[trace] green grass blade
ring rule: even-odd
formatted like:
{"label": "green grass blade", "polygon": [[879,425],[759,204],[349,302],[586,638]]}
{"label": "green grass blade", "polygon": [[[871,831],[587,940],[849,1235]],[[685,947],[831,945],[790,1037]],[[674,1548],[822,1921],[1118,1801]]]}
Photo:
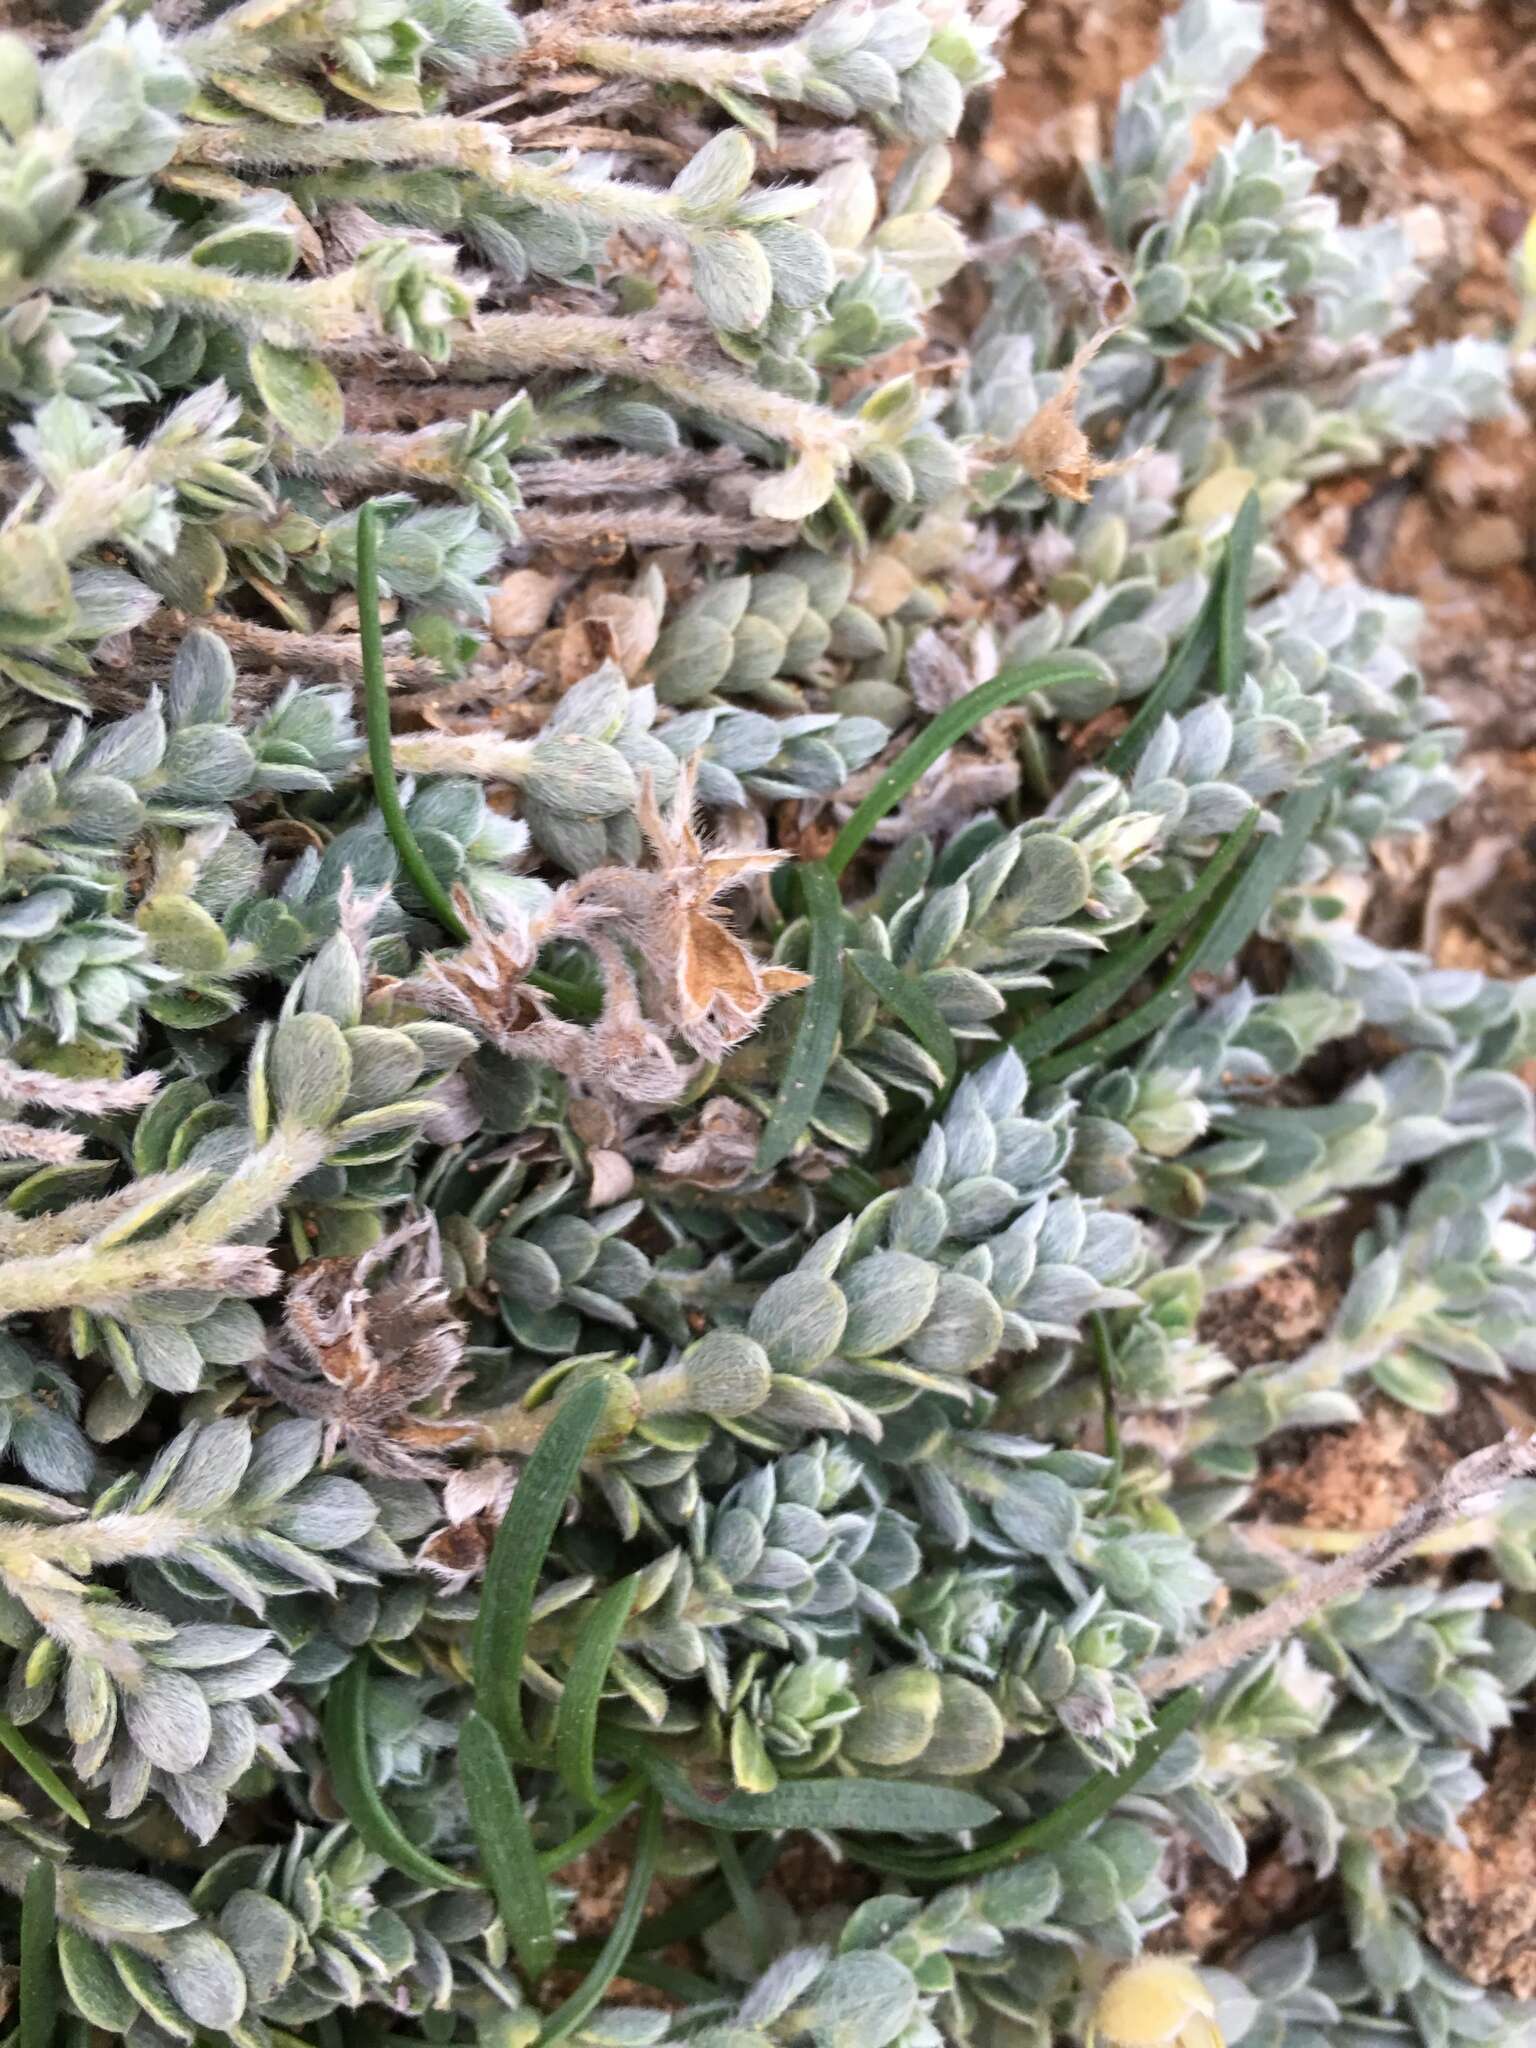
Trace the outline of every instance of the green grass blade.
{"label": "green grass blade", "polygon": [[1138,708],[1130,724],[1096,764],[1111,772],[1125,776],[1134,768],[1158,724],[1165,715],[1177,715],[1201,681],[1217,653],[1223,578],[1219,572],[1212,580],[1203,603],[1171,662]]}
{"label": "green grass blade", "polygon": [[75,1795],[23,1734],[6,1717],[0,1716],[0,1744],[57,1807],[82,1828],[91,1829],[90,1816]]}
{"label": "green grass blade", "polygon": [[1123,1475],[1123,1446],[1119,1424],[1114,1375],[1114,1357],[1106,1318],[1102,1312],[1094,1312],[1089,1319],[1100,1391],[1106,1454],[1111,1460],[1111,1471],[1105,1485],[1103,1502],[1098,1512],[1106,1518],[1113,1513]]}
{"label": "green grass blade", "polygon": [[946,1084],[954,1079],[958,1055],[950,1028],[922,984],[882,955],[857,948],[847,954],[848,961],[885,1005],[906,1027],[914,1039],[941,1066]]}
{"label": "green grass blade", "polygon": [[755,1887],[747,1873],[733,1837],[722,1833],[716,1839],[720,1871],[748,1944],[754,1967],[760,1973],[767,1968],[772,1956],[772,1944],[764,1912]]}
{"label": "green grass blade", "polygon": [[[731,1889],[723,1874],[703,1884],[645,1922],[635,1946],[642,1949],[664,1948],[680,1942],[693,1940],[735,1909]],[[785,1846],[783,1838],[761,1837],[750,1843],[739,1859],[748,1882],[755,1887],[762,1885]]]}
{"label": "green grass blade", "polygon": [[1069,1846],[1110,1813],[1114,1806],[1146,1776],[1177,1738],[1195,1723],[1203,1701],[1198,1689],[1191,1688],[1174,1696],[1155,1717],[1152,1729],[1129,1764],[1118,1772],[1097,1772],[1050,1813],[972,1851],[932,1858],[850,1843],[849,1855],[869,1867],[909,1878],[943,1884],[984,1874],[1029,1855],[1054,1853]]}
{"label": "green grass blade", "polygon": [[1143,1739],[1130,1763],[1119,1772],[1095,1774],[1056,1808],[1025,1828],[1029,1849],[1037,1853],[1054,1853],[1067,1847],[1108,1815],[1115,1805],[1143,1779],[1178,1738],[1194,1725],[1204,1701],[1198,1689],[1193,1687],[1176,1694],[1155,1716],[1151,1732]]}
{"label": "green grass blade", "polygon": [[675,1966],[641,1959],[632,1954],[623,1967],[625,1975],[633,1981],[661,1991],[689,2005],[718,2005],[728,2008],[736,2003],[734,1997],[717,1983]]}
{"label": "green grass blade", "polygon": [[1282,832],[1266,838],[1248,864],[1210,904],[1160,989],[1128,1015],[1087,1041],[1041,1063],[1035,1071],[1042,1082],[1060,1078],[1080,1067],[1106,1060],[1149,1036],[1173,1015],[1184,1000],[1189,977],[1205,967],[1220,967],[1235,959],[1296,867],[1328,801],[1334,781],[1330,778],[1292,794],[1282,809]]}
{"label": "green grass blade", "polygon": [[27,1873],[22,1899],[19,1950],[20,1971],[18,2048],[52,2048],[57,2027],[59,2003],[59,1983],[56,1955],[56,1873],[53,1861],[41,1856]]}
{"label": "green grass blade", "polygon": [[1236,517],[1223,558],[1197,614],[1167,669],[1140,705],[1128,728],[1105,752],[1098,765],[1118,775],[1133,770],[1154,730],[1165,715],[1178,715],[1215,659],[1219,659],[1220,694],[1230,699],[1241,685],[1243,669],[1243,640],[1249,578],[1260,526],[1258,494],[1250,491]]}
{"label": "green grass blade", "polygon": [[635,1941],[658,1860],[661,1841],[661,1802],[654,1794],[646,1801],[625,1897],[618,1916],[597,1957],[580,1985],[547,2021],[539,2035],[537,2048],[550,2048],[580,2027],[595,2009],[620,1971]]}
{"label": "green grass blade", "polygon": [[730,1792],[716,1797],[698,1791],[682,1769],[637,1742],[623,1738],[623,1752],[646,1774],[670,1807],[687,1819],[735,1833],[771,1829],[843,1829],[911,1834],[947,1834],[984,1825],[997,1817],[997,1808],[977,1794],[960,1788],[909,1781],[868,1780],[851,1777],[785,1781],[767,1793]]}
{"label": "green grass blade", "polygon": [[841,1015],[843,980],[841,900],[836,881],[825,863],[804,864],[798,871],[810,928],[809,971],[812,978],[777,1100],[761,1135],[755,1160],[756,1172],[769,1172],[787,1158],[808,1127],[836,1051]]}
{"label": "green grass blade", "polygon": [[642,1772],[632,1770],[614,1790],[599,1802],[589,1820],[554,1848],[540,1853],[538,1864],[546,1876],[554,1874],[584,1853],[622,1821],[646,1790],[646,1781]]}
{"label": "green grass blade", "polygon": [[1294,874],[1324,814],[1344,766],[1335,763],[1314,783],[1291,792],[1280,809],[1281,832],[1266,838],[1236,886],[1226,897],[1209,923],[1209,929],[1194,942],[1190,971],[1227,964],[1250,938],[1269,907]]}
{"label": "green grass blade", "polygon": [[325,1750],[329,1774],[340,1806],[364,1843],[407,1877],[435,1888],[478,1889],[474,1882],[437,1861],[408,1838],[388,1810],[375,1783],[367,1742],[368,1658],[366,1653],[357,1656],[331,1686],[323,1716]]}
{"label": "green grass blade", "polygon": [[602,992],[592,985],[538,970],[529,970],[524,979],[532,986],[551,996],[564,1016],[574,1019],[591,1019],[599,1015],[602,1007]]}
{"label": "green grass blade", "polygon": [[987,715],[1025,696],[1070,681],[1102,678],[1103,666],[1083,655],[1060,655],[1002,671],[939,713],[894,761],[846,821],[825,860],[833,877],[840,876],[876,825],[900,803],[933,764]]}
{"label": "green grass blade", "polygon": [[565,1682],[555,1721],[555,1755],[558,1772],[573,1796],[587,1805],[595,1805],[600,1797],[595,1772],[595,1736],[602,1693],[612,1659],[632,1606],[639,1579],[633,1575],[611,1586],[597,1603],[583,1627]]}
{"label": "green grass blade", "polygon": [[868,1206],[883,1190],[878,1178],[861,1166],[849,1165],[834,1171],[820,1186],[827,1196],[850,1211],[857,1212]]}
{"label": "green grass blade", "polygon": [[[1035,1061],[1096,1021],[1148,971],[1186,927],[1212,901],[1242,859],[1256,831],[1259,815],[1257,809],[1228,836],[1193,886],[1141,936],[1102,962],[1074,993],[1024,1025],[1008,1042],[1025,1062]],[[1089,1063],[1086,1053],[1074,1059],[1077,1066]]]}
{"label": "green grass blade", "polygon": [[478,1712],[471,1712],[460,1730],[459,1769],[471,1825],[503,1925],[526,1981],[533,1986],[549,1968],[555,1954],[555,1935],[550,1899],[512,1768],[492,1725]]}
{"label": "green grass blade", "polygon": [[1221,581],[1219,652],[1220,692],[1229,701],[1234,700],[1242,685],[1245,669],[1245,634],[1248,604],[1248,589],[1261,518],[1258,492],[1250,489],[1238,511],[1229,536]]}
{"label": "green grass blade", "polygon": [[402,865],[433,916],[451,936],[463,943],[470,935],[414,837],[399,797],[392,752],[387,680],[383,651],[378,570],[377,511],[372,503],[364,503],[359,510],[356,541],[357,550],[356,593],[358,605],[368,751],[375,800]]}
{"label": "green grass blade", "polygon": [[[722,1875],[715,1875],[644,1921],[635,1937],[633,1953],[649,1952],[694,1940],[734,1910],[731,1892]],[[757,1887],[765,1880],[787,1843],[787,1836],[756,1836],[748,1845],[739,1858],[749,1882]],[[576,1964],[590,1963],[599,1951],[596,1941],[577,1941],[561,1949],[561,1959]]]}
{"label": "green grass blade", "polygon": [[524,1760],[528,1747],[521,1702],[523,1657],[538,1578],[558,1522],[575,1484],[581,1461],[607,1404],[608,1384],[600,1378],[581,1384],[563,1400],[523,1472],[498,1532],[483,1583],[473,1647],[476,1704],[513,1758]]}

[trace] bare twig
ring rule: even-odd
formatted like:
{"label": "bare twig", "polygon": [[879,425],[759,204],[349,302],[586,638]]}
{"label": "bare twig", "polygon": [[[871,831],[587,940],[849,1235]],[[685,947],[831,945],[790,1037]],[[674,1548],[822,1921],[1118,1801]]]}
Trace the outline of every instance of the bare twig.
{"label": "bare twig", "polygon": [[1536,1470],[1536,1438],[1511,1438],[1475,1453],[1453,1466],[1438,1485],[1389,1529],[1366,1541],[1354,1553],[1304,1575],[1265,1607],[1219,1629],[1172,1656],[1152,1661],[1137,1674],[1143,1692],[1151,1699],[1210,1677],[1290,1636],[1326,1605],[1361,1591],[1393,1568],[1425,1538],[1468,1513],[1482,1512],[1507,1482]]}
{"label": "bare twig", "polygon": [[[178,639],[192,622],[217,634],[237,657],[243,655],[295,673],[319,674],[351,683],[362,676],[361,644],[356,634],[309,634],[265,626],[219,612],[194,619],[177,612],[159,614],[150,629]],[[387,633],[384,645],[391,681],[427,687],[442,679],[438,662],[409,654],[410,638],[406,632]]]}

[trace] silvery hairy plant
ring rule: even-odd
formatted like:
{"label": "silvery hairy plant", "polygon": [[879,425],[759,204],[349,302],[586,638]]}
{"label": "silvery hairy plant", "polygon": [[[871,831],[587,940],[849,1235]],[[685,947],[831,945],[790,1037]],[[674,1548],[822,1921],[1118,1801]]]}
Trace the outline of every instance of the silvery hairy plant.
{"label": "silvery hairy plant", "polygon": [[[1378,943],[1361,918],[1382,843],[1430,832],[1462,796],[1455,720],[1418,671],[1411,601],[1295,571],[1285,532],[1318,481],[1451,440],[1510,408],[1509,349],[1486,334],[1411,343],[1420,274],[1398,223],[1347,226],[1304,148],[1220,112],[1264,43],[1256,0],[1182,0],[1064,220],[952,176],[1005,62],[1008,0],[615,0],[539,10],[515,0],[145,0],[26,13],[0,45],[0,2011],[25,2046],[607,2048],[1351,2047],[1368,2034],[1518,2048],[1536,2014],[1438,1955],[1406,1886],[1414,1842],[1461,1844],[1487,1752],[1536,1682],[1536,1505],[1520,1440],[1453,1457],[1536,1362],[1534,990]],[[1388,1529],[1276,1521],[1270,1477],[1322,1431],[1386,1441],[1407,1410],[1445,1470]],[[1303,1919],[1190,1961],[1170,1952],[1197,1850],[1233,1886],[1276,1844],[1309,1871]],[[1326,1314],[1291,1344],[1255,1298],[1324,1230],[1340,1250]]]}

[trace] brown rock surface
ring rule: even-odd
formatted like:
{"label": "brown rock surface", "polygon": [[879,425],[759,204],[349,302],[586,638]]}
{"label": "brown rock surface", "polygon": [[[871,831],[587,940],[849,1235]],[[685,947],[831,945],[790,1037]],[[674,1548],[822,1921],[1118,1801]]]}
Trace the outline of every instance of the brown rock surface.
{"label": "brown rock surface", "polygon": [[1503,1736],[1494,1754],[1488,1791],[1462,1818],[1468,1846],[1458,1849],[1442,1843],[1428,1844],[1406,1858],[1403,1873],[1425,1917],[1425,1931],[1449,1961],[1475,1982],[1528,1998],[1536,1996],[1536,1743],[1529,1728],[1516,1728]]}

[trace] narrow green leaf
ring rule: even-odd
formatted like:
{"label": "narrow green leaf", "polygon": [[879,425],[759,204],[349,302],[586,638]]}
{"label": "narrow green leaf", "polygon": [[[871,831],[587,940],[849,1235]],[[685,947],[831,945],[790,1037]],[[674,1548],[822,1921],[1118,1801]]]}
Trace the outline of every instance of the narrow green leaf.
{"label": "narrow green leaf", "polygon": [[563,1014],[571,1019],[592,1019],[600,1014],[603,1000],[600,986],[540,970],[530,970],[524,978],[530,984],[552,997]]}
{"label": "narrow green leaf", "polygon": [[323,1714],[325,1751],[329,1773],[339,1804],[365,1844],[406,1876],[434,1888],[477,1889],[473,1881],[437,1861],[408,1838],[388,1810],[376,1784],[367,1741],[367,1709],[369,1685],[369,1661],[366,1653],[356,1657],[332,1684]]}
{"label": "narrow green leaf", "polygon": [[550,2048],[580,2027],[598,2005],[615,1977],[619,1974],[635,1940],[659,1857],[662,1813],[660,1799],[653,1794],[646,1801],[625,1897],[617,1918],[598,1955],[581,1984],[546,2022],[538,2037],[537,2048]]}
{"label": "narrow green leaf", "polygon": [[[393,760],[387,678],[383,652],[378,570],[377,511],[371,503],[364,503],[358,515],[356,587],[363,675],[366,737],[375,800],[401,864],[439,925],[454,939],[467,943],[469,934],[450,897],[424,855],[400,801]],[[553,997],[562,1014],[574,1018],[596,1017],[601,1007],[601,991],[568,978],[535,970],[526,979]]]}
{"label": "narrow green leaf", "polygon": [[1195,618],[1172,661],[1142,703],[1124,733],[1107,749],[1099,764],[1111,772],[1124,775],[1134,768],[1161,718],[1180,712],[1219,653],[1221,693],[1232,698],[1241,684],[1248,583],[1260,525],[1257,493],[1250,492],[1234,521],[1225,554]]}
{"label": "narrow green leaf", "polygon": [[1292,793],[1281,810],[1282,832],[1266,838],[1246,867],[1233,875],[1229,886],[1212,900],[1161,987],[1129,1014],[1082,1044],[1041,1063],[1035,1071],[1044,1082],[1111,1057],[1151,1035],[1180,1007],[1191,975],[1204,968],[1224,966],[1235,958],[1295,869],[1324,811],[1336,777],[1336,770],[1317,784]]}
{"label": "narrow green leaf", "polygon": [[717,1836],[716,1847],[720,1870],[747,1941],[755,1970],[760,1973],[766,1969],[772,1957],[772,1944],[764,1912],[754,1884],[748,1876],[733,1837],[723,1833]]}
{"label": "narrow green leaf", "polygon": [[633,1981],[661,1991],[689,2005],[713,2004],[729,2006],[736,2002],[730,1993],[723,1991],[721,1985],[692,1972],[667,1964],[642,1960],[632,1953],[624,1964],[624,1974]]}
{"label": "narrow green leaf", "polygon": [[538,1578],[559,1520],[575,1484],[580,1464],[607,1403],[607,1381],[596,1379],[579,1385],[560,1405],[525,1468],[498,1532],[483,1582],[473,1648],[477,1709],[488,1719],[512,1757],[522,1759],[528,1747],[521,1702],[523,1656]]}
{"label": "narrow green leaf", "polygon": [[1118,1772],[1095,1774],[1049,1814],[1028,1825],[1029,1848],[1036,1853],[1054,1853],[1066,1848],[1108,1815],[1116,1804],[1141,1781],[1181,1735],[1195,1724],[1204,1701],[1198,1689],[1191,1687],[1175,1695],[1155,1716],[1152,1731],[1144,1738],[1131,1762]]}
{"label": "narrow green leaf", "polygon": [[28,1871],[23,1892],[20,1929],[19,2048],[52,2048],[58,2019],[59,1989],[56,1955],[56,1873],[53,1861],[41,1856]]}
{"label": "narrow green leaf", "polygon": [[[638,1949],[666,1948],[676,1943],[693,1940],[723,1919],[735,1907],[731,1889],[723,1874],[705,1882],[645,1922],[635,1944]],[[748,1882],[756,1888],[764,1882],[785,1847],[785,1838],[769,1836],[753,1840],[739,1858]]]}
{"label": "narrow green leaf", "polygon": [[918,1043],[942,1067],[946,1083],[955,1077],[957,1054],[953,1033],[932,999],[916,977],[907,974],[881,954],[857,948],[846,955],[849,962],[892,1013],[898,1017]]}
{"label": "narrow green leaf", "polygon": [[1189,971],[1228,964],[1251,936],[1278,894],[1292,878],[1322,818],[1346,764],[1336,762],[1314,783],[1291,792],[1280,809],[1281,832],[1266,837],[1234,887],[1214,910],[1206,929],[1192,941],[1193,956]]}
{"label": "narrow green leaf", "polygon": [[555,1755],[558,1772],[572,1795],[588,1806],[597,1804],[599,1793],[595,1771],[595,1734],[604,1683],[637,1590],[638,1577],[633,1575],[609,1587],[584,1624],[565,1682],[555,1721]]}
{"label": "narrow green leaf", "polygon": [[[1110,956],[1086,978],[1075,992],[1024,1025],[1008,1042],[1025,1062],[1032,1062],[1095,1022],[1137,982],[1216,895],[1243,856],[1258,826],[1258,809],[1230,834],[1193,886],[1139,937]],[[1085,1050],[1080,1058],[1074,1048],[1075,1065],[1090,1064]]]}
{"label": "narrow green leaf", "polygon": [[851,1164],[832,1172],[821,1186],[829,1198],[853,1212],[861,1211],[877,1198],[882,1191],[881,1183],[876,1176],[863,1167]]}
{"label": "narrow green leaf", "polygon": [[4,1748],[56,1806],[80,1826],[87,1829],[92,1826],[89,1815],[75,1795],[23,1734],[6,1717],[0,1716],[0,1747]]}
{"label": "narrow green leaf", "polygon": [[460,1730],[459,1769],[470,1821],[505,1930],[527,1982],[533,1986],[549,1968],[554,1956],[555,1938],[550,1899],[512,1768],[493,1727],[479,1712],[471,1712]]}
{"label": "narrow green leaf", "polygon": [[840,831],[824,863],[834,877],[840,876],[880,819],[896,808],[932,765],[984,717],[1026,695],[1072,681],[1103,677],[1102,665],[1082,654],[1049,657],[1004,671],[968,693],[933,719],[886,770]]}
{"label": "narrow green leaf", "polygon": [[632,1771],[596,1807],[589,1819],[562,1842],[539,1855],[540,1868],[547,1875],[552,1875],[583,1854],[624,1819],[644,1792],[647,1783],[642,1772]]}
{"label": "narrow green leaf", "polygon": [[840,894],[833,873],[823,862],[804,864],[798,871],[810,929],[809,968],[812,983],[785,1069],[779,1095],[761,1135],[754,1164],[757,1172],[768,1172],[782,1163],[807,1129],[835,1054],[841,1014],[843,978]]}
{"label": "narrow green leaf", "polygon": [[1138,708],[1129,726],[1107,750],[1098,764],[1114,774],[1126,775],[1134,768],[1158,724],[1165,715],[1177,715],[1205,675],[1217,651],[1223,577],[1215,574],[1197,615],[1169,665]]}
{"label": "narrow green leaf", "polygon": [[845,1777],[785,1781],[771,1791],[757,1794],[736,1791],[713,1797],[698,1791],[682,1769],[638,1744],[625,1741],[625,1751],[664,1796],[668,1806],[689,1820],[733,1832],[786,1828],[872,1831],[905,1834],[946,1834],[983,1825],[998,1816],[996,1807],[975,1793],[957,1787]]}
{"label": "narrow green leaf", "polygon": [[[722,1875],[715,1875],[644,1921],[636,1935],[631,1955],[694,1941],[733,1910],[732,1894]],[[760,1836],[753,1839],[739,1859],[751,1885],[762,1885],[787,1843],[787,1836]],[[575,1965],[588,1964],[596,1957],[599,1945],[594,1941],[578,1941],[561,1948],[561,1960]]]}
{"label": "narrow green leaf", "polygon": [[1260,504],[1257,492],[1250,490],[1238,511],[1229,536],[1221,581],[1219,664],[1221,695],[1230,701],[1235,698],[1242,685],[1245,668],[1245,640],[1249,579],[1260,527]]}
{"label": "narrow green leaf", "polygon": [[1152,1732],[1143,1740],[1131,1762],[1119,1772],[1097,1772],[1050,1813],[972,1851],[933,1858],[855,1844],[847,1845],[851,1856],[870,1867],[909,1878],[946,1884],[988,1872],[1030,1855],[1055,1853],[1069,1846],[1110,1813],[1114,1806],[1140,1782],[1178,1737],[1194,1724],[1203,1702],[1198,1689],[1191,1688],[1175,1695],[1155,1717]]}
{"label": "narrow green leaf", "polygon": [[1111,1471],[1105,1485],[1103,1502],[1098,1512],[1106,1518],[1113,1513],[1123,1475],[1123,1447],[1119,1425],[1114,1374],[1114,1357],[1106,1318],[1102,1312],[1094,1312],[1089,1319],[1100,1389],[1105,1450],[1111,1461]]}
{"label": "narrow green leaf", "polygon": [[383,650],[378,569],[377,511],[372,503],[364,503],[358,513],[356,585],[365,701],[365,722],[374,798],[401,863],[426,905],[443,929],[462,943],[468,941],[468,931],[414,837],[399,796],[392,753],[388,689]]}

